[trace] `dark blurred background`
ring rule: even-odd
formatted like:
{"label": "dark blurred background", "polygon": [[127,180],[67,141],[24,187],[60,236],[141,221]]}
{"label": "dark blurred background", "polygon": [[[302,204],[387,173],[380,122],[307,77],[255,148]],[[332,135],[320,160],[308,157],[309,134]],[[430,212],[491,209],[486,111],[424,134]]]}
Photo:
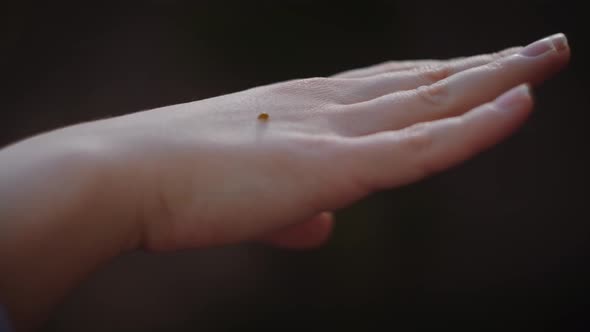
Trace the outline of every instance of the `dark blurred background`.
{"label": "dark blurred background", "polygon": [[281,80],[326,75],[391,59],[442,58],[475,54],[526,43],[555,32],[566,32],[574,53],[570,67],[536,90],[537,108],[530,122],[513,138],[457,168],[411,186],[376,194],[337,214],[338,222],[332,241],[322,249],[305,252],[289,252],[253,245],[160,255],[136,253],[118,259],[80,286],[62,305],[45,330],[50,331],[196,331],[286,330],[391,329],[405,331],[466,327],[475,330],[589,331],[590,229],[588,214],[587,114],[589,110],[587,15],[580,1],[338,1],[161,1],[81,1],[74,3],[24,1],[2,4],[0,68],[3,94],[0,140],[1,145],[56,127],[219,95]]}

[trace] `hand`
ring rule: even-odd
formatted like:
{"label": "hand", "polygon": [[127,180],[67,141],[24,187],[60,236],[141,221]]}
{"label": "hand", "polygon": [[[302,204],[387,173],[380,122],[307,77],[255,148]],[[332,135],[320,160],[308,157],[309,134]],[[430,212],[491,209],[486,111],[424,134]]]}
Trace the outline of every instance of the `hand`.
{"label": "hand", "polygon": [[[332,223],[330,212],[347,205],[374,191],[408,184],[445,169],[496,143],[516,129],[527,117],[533,105],[526,83],[539,83],[563,67],[569,59],[569,49],[564,35],[556,35],[522,48],[513,48],[500,53],[445,61],[394,62],[340,74],[330,78],[315,78],[278,83],[224,96],[73,126],[27,140],[4,150],[0,160],[21,160],[14,166],[0,168],[0,184],[29,177],[23,192],[32,195],[47,192],[46,186],[53,181],[62,185],[60,194],[43,196],[31,202],[44,206],[31,216],[30,207],[15,198],[10,188],[0,193],[5,203],[12,217],[30,220],[29,227],[3,227],[23,236],[39,225],[59,224],[70,231],[59,241],[74,241],[84,259],[71,261],[75,268],[52,271],[35,271],[36,265],[27,266],[26,273],[52,274],[52,283],[33,287],[53,287],[63,292],[99,263],[122,251],[140,247],[160,251],[260,240],[284,247],[301,248],[321,244],[330,234]],[[13,279],[0,284],[0,291],[8,295],[10,286],[26,280],[16,272]],[[37,180],[39,169],[30,165],[55,165]],[[5,241],[5,246],[27,246],[19,241]],[[42,162],[57,155],[62,157],[56,163]],[[46,259],[55,260],[64,252],[56,251]],[[22,261],[0,257],[0,263]],[[257,118],[262,112],[270,115],[266,121]],[[17,270],[20,264],[3,264]],[[84,226],[80,226],[80,216],[84,216]],[[52,241],[46,236],[37,241]],[[41,223],[42,218],[55,220]],[[18,297],[13,291],[10,300]]]}
{"label": "hand", "polygon": [[[526,88],[520,87],[489,103],[508,89],[527,82],[538,83],[563,66],[568,60],[569,50],[562,34],[539,42],[523,50],[511,49],[497,54],[429,64],[388,64],[326,78],[315,78],[275,84],[207,100],[137,114],[94,124],[88,129],[118,151],[118,181],[132,182],[139,191],[128,195],[139,204],[140,245],[154,250],[170,250],[233,243],[262,237],[276,244],[295,247],[315,245],[326,238],[331,229],[330,211],[347,205],[374,191],[410,183],[462,161],[506,136],[525,120],[532,106],[532,101]],[[263,111],[271,117],[264,122],[256,119]]]}

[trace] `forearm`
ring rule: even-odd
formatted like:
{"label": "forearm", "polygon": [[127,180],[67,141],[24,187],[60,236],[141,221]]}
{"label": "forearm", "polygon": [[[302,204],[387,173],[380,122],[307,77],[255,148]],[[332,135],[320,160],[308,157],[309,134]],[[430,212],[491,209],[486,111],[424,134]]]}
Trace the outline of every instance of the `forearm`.
{"label": "forearm", "polygon": [[7,308],[16,326],[26,330],[40,323],[64,294],[92,271],[127,248],[135,246],[132,229],[132,215],[122,206],[117,206],[116,191],[117,182],[105,169],[102,156],[104,147],[86,138],[66,135],[58,131],[38,136],[0,150],[0,299]]}

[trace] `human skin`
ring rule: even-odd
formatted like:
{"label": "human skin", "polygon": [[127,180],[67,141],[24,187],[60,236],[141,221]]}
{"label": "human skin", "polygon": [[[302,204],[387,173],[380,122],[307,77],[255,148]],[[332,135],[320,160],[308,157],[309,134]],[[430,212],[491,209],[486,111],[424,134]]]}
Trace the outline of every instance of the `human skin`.
{"label": "human skin", "polygon": [[[533,106],[528,84],[538,84],[566,66],[571,53],[564,34],[557,34],[522,48],[512,48],[499,53],[442,61],[431,60],[392,62],[346,72],[327,78],[314,78],[277,83],[219,97],[75,125],[36,136],[0,149],[0,300],[7,308],[17,328],[28,331],[39,326],[68,291],[102,265],[118,255],[133,250],[168,251],[258,241],[286,248],[309,248],[323,244],[333,228],[331,211],[347,206],[370,193],[409,184],[453,166],[507,137],[525,121]],[[268,120],[258,119],[260,113],[268,113]]]}

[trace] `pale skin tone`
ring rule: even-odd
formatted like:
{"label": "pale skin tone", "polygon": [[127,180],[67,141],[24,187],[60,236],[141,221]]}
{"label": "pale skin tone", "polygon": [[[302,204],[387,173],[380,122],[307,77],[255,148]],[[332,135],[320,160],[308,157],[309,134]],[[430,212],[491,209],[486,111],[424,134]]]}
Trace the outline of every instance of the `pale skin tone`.
{"label": "pale skin tone", "polygon": [[[286,248],[309,248],[323,244],[333,230],[332,212],[350,204],[375,191],[409,184],[455,165],[508,136],[524,122],[534,106],[528,87],[549,78],[568,62],[570,52],[564,35],[554,35],[525,48],[512,48],[498,53],[444,61],[414,61],[392,62],[322,78],[296,80],[260,87],[219,97],[76,125],[39,135],[0,150],[0,301],[6,306],[16,326],[25,331],[37,327],[66,293],[93,271],[121,253],[137,249],[165,251],[259,241]],[[261,112],[270,115],[267,120],[256,119]]]}

